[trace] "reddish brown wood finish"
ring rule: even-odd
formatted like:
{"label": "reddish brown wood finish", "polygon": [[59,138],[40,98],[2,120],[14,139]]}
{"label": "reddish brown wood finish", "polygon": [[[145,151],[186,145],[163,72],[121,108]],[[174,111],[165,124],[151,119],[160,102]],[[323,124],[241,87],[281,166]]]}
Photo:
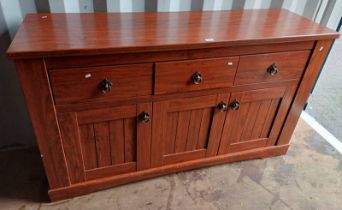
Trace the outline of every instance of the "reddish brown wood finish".
{"label": "reddish brown wood finish", "polygon": [[333,41],[331,40],[322,40],[317,42],[307,68],[303,77],[300,85],[298,89],[290,110],[283,128],[282,134],[281,134],[277,143],[278,145],[289,144],[291,136],[294,130],[303,108],[306,102],[315,83],[320,71],[324,61],[325,60]]}
{"label": "reddish brown wood finish", "polygon": [[237,161],[254,159],[272,157],[285,154],[287,152],[289,145],[281,145],[279,146],[267,147],[255,149],[248,151],[244,151],[236,153],[222,155],[206,158],[193,160],[180,163],[172,164],[156,168],[153,168],[132,173],[129,173],[116,176],[112,176],[73,185],[64,188],[60,188],[54,189],[49,191],[49,195],[52,201],[56,201],[90,193],[100,190],[146,179],[167,174],[190,170],[220,164],[228,163]]}
{"label": "reddish brown wood finish", "polygon": [[44,166],[48,179],[50,188],[57,188],[70,185],[70,181],[64,153],[62,146],[62,142],[53,101],[53,99],[47,73],[42,59],[35,59],[33,60],[16,60],[16,68],[20,79],[26,102],[31,119],[36,138],[43,161]]}
{"label": "reddish brown wood finish", "polygon": [[282,52],[298,50],[311,50],[314,46],[315,41],[300,41],[302,42],[280,43],[273,43],[262,45],[257,45],[233,47],[229,46],[225,47],[197,49],[181,50],[139,53],[129,53],[83,56],[61,57],[53,57],[45,59],[47,68],[49,69],[68,68],[97,66],[139,63],[145,63],[165,61],[180,60],[193,59],[208,58],[223,57],[263,53],[276,52]]}
{"label": "reddish brown wood finish", "polygon": [[[241,56],[237,73],[235,80],[235,85],[239,85],[259,83],[268,82],[274,82],[293,79],[299,79],[302,75],[310,54],[310,51],[297,51],[293,52],[289,52],[275,53]],[[273,64],[275,64],[279,70],[275,75],[271,75],[268,71],[268,68]]]}
{"label": "reddish brown wood finish", "polygon": [[[285,10],[257,10],[206,12],[111,14],[48,14],[46,19],[42,19],[40,14],[28,15],[8,51],[8,55],[20,60],[15,60],[51,189],[49,193],[52,200],[58,200],[84,194],[98,190],[165,174],[228,162],[286,154],[291,134],[332,42],[339,34]],[[99,94],[98,85],[104,79],[109,79],[113,84],[112,90],[105,94]],[[203,83],[195,86],[188,83],[196,70],[202,73]],[[238,110],[218,108],[219,103],[231,104],[235,99],[241,103]],[[265,72],[272,63],[277,63],[279,73],[271,77]],[[147,112],[151,118],[145,121],[141,120],[142,112]],[[91,73],[90,79],[84,79],[86,73]],[[206,38],[214,38],[209,43]]]}
{"label": "reddish brown wood finish", "polygon": [[234,92],[231,96],[230,103],[236,100],[240,103],[239,109],[235,110],[230,109],[228,111],[221,139],[219,154],[242,151],[254,148],[274,145],[275,142],[279,134],[287,112],[290,105],[289,102],[292,98],[295,90],[295,86],[291,86],[287,87],[280,87],[254,90],[243,92]]}
{"label": "reddish brown wood finish", "polygon": [[[311,21],[286,10],[274,9],[266,10],[246,10],[203,12],[141,13],[91,13],[69,14],[29,14],[24,20],[8,51],[8,55],[12,57],[57,56],[133,52],[139,52],[167,50],[178,50],[245,45],[257,45],[269,43],[277,43],[334,38],[339,37],[337,33]],[[205,41],[211,38],[215,41]]]}
{"label": "reddish brown wood finish", "polygon": [[217,152],[221,133],[224,122],[225,112],[218,111],[216,107],[221,101],[228,103],[229,98],[229,94],[225,94],[223,95],[212,95],[189,98],[190,99],[171,99],[164,101],[154,103],[153,108],[153,132],[151,156],[152,166],[153,167],[161,166],[167,164],[194,159],[207,156],[214,156]]}
{"label": "reddish brown wood finish", "polygon": [[[190,60],[184,61],[164,62],[156,63],[155,68],[155,95],[163,94],[199,90],[208,89],[229,87],[233,85],[234,79],[236,73],[236,69],[238,64],[238,57],[224,57],[226,58],[206,59]],[[201,75],[202,80],[199,84],[195,84],[193,80],[193,76],[197,73]]]}
{"label": "reddish brown wood finish", "polygon": [[[57,104],[69,102],[80,102],[83,100],[108,97],[116,99],[119,98],[130,98],[140,96],[152,95],[152,64],[137,64],[135,65],[129,65],[105,67],[92,67],[76,69],[61,69],[50,71],[50,76],[54,97]],[[112,86],[110,91],[105,93],[100,89],[101,82],[106,79],[111,82]]]}

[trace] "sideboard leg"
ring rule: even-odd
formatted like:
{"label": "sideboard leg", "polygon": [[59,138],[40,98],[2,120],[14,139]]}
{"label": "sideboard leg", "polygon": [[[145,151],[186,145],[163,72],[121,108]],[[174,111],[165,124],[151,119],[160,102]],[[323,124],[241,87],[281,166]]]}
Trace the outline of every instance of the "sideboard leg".
{"label": "sideboard leg", "polygon": [[24,59],[15,61],[16,67],[21,83],[32,124],[43,162],[48,179],[50,188],[55,188],[64,187],[70,185],[64,152],[63,152],[59,129],[57,121],[55,109],[47,72],[43,59]]}
{"label": "sideboard leg", "polygon": [[300,84],[297,91],[286,120],[284,124],[282,132],[278,140],[277,145],[289,144],[292,134],[296,126],[301,113],[305,104],[306,103],[312,88],[320,71],[320,70],[332,44],[333,40],[320,40],[322,41],[317,41],[311,57]]}

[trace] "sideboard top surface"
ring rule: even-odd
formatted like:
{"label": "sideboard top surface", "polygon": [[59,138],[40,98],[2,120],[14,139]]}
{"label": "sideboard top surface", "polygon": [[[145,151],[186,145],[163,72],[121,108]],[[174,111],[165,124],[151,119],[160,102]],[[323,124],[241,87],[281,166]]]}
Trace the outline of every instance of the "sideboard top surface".
{"label": "sideboard top surface", "polygon": [[245,10],[202,12],[178,12],[156,13],[104,13],[70,14],[28,14],[25,18],[7,52],[8,56],[15,58],[60,56],[94,54],[141,52],[147,51],[178,50],[260,44],[337,38],[340,34],[310,20],[285,10],[277,9],[266,9],[264,10]]}

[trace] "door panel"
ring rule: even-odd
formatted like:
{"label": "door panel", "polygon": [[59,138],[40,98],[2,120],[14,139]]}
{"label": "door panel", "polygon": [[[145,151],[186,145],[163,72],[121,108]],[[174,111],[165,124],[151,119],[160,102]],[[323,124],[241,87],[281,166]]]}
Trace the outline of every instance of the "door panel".
{"label": "door panel", "polygon": [[195,159],[207,156],[216,155],[218,149],[220,137],[216,137],[221,135],[225,117],[225,111],[221,112],[215,107],[222,101],[227,103],[229,99],[229,94],[225,94],[221,95],[216,95],[202,96],[189,99],[178,99],[159,102],[155,102],[153,105],[153,113],[154,117],[153,126],[152,149],[152,157],[151,162],[154,167],[163,165],[173,163]]}
{"label": "door panel", "polygon": [[150,103],[136,105],[127,106],[79,112],[73,113],[59,114],[59,118],[64,148],[71,177],[74,176],[71,183],[76,183],[85,180],[124,173],[150,167],[150,154],[151,122],[143,122],[138,119],[139,114],[144,111],[152,113],[152,103]]}
{"label": "door panel", "polygon": [[221,144],[220,145],[219,154],[223,154],[231,152],[235,152],[266,146],[274,145],[279,134],[294,93],[295,91],[295,86],[291,86],[287,87],[280,87],[232,93],[231,96],[230,105],[236,101],[239,103],[239,107],[235,110],[231,108],[227,113],[225,123],[222,134]]}

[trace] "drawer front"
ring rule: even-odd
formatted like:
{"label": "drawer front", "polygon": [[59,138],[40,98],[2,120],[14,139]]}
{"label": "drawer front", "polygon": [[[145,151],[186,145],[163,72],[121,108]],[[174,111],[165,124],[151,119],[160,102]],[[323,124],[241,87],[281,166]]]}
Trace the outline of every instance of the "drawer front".
{"label": "drawer front", "polygon": [[309,50],[305,51],[298,51],[290,52],[274,53],[253,55],[241,56],[234,85],[240,85],[258,83],[269,82],[273,82],[285,80],[298,79],[300,78],[306,65],[308,59],[310,55],[310,51]]}
{"label": "drawer front", "polygon": [[203,59],[183,61],[168,62],[164,62],[156,63],[155,82],[155,94],[177,93],[178,92],[191,91],[217,88],[228,87],[233,85],[235,75],[239,57],[227,57],[225,58]]}
{"label": "drawer front", "polygon": [[87,100],[96,100],[96,99],[109,97],[117,99],[118,98],[127,98],[139,96],[152,95],[153,75],[152,64],[136,64],[134,65],[128,65],[104,67],[94,67],[74,69],[66,69],[50,70],[50,76],[53,92],[56,103],[60,103],[75,102]]}

